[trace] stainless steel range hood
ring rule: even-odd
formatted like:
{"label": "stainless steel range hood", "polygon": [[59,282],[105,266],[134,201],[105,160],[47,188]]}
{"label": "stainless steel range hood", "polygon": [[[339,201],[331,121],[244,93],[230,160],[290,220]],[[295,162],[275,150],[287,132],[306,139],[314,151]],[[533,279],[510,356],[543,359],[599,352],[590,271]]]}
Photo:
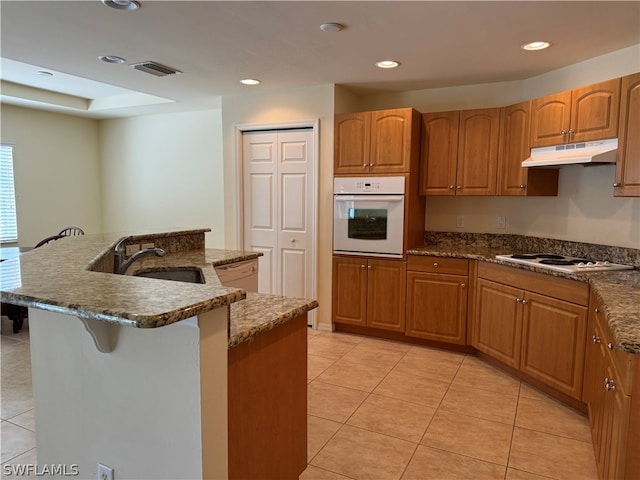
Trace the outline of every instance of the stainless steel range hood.
{"label": "stainless steel range hood", "polygon": [[587,165],[591,164],[616,163],[616,158],[618,141],[617,138],[597,141],[577,143],[546,147],[532,148],[530,157],[522,162],[522,167],[546,167],[579,164]]}

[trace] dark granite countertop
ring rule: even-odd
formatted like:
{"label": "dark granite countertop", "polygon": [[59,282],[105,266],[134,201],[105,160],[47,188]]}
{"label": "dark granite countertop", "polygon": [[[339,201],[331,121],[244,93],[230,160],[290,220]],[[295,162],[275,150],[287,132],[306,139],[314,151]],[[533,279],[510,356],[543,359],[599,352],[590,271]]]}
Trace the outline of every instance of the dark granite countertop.
{"label": "dark granite countertop", "polygon": [[[156,328],[183,320],[207,311],[241,302],[232,308],[229,345],[234,346],[285,321],[317,307],[317,301],[256,294],[250,294],[250,303],[243,301],[248,295],[243,289],[222,286],[214,267],[260,257],[259,253],[204,248],[204,234],[208,229],[172,232],[151,232],[131,236],[127,244],[152,242],[167,252],[165,257],[144,257],[133,264],[125,275],[113,275],[113,246],[126,235],[120,234],[97,234],[65,238],[0,263],[0,289],[4,302],[123,325],[141,328]],[[133,276],[138,271],[150,268],[167,268],[176,266],[195,266],[201,268],[207,281],[204,285]]]}
{"label": "dark granite countertop", "polygon": [[[624,351],[631,353],[640,353],[640,250],[634,249],[513,235],[475,234],[462,234],[446,232],[428,232],[425,236],[425,245],[406,251],[410,255],[429,255],[447,257],[465,258],[506,265],[512,267],[588,283],[600,302],[609,326],[616,342]],[[540,253],[542,252],[555,253],[572,256],[594,258],[632,265],[636,269],[605,272],[571,274],[496,260],[495,255],[504,255],[518,253]]]}

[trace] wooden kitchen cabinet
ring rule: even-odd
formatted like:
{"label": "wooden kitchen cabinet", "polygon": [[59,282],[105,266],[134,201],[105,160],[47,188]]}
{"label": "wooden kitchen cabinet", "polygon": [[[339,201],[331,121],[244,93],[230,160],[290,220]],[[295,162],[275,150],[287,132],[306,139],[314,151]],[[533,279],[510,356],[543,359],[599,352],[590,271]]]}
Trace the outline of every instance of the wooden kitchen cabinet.
{"label": "wooden kitchen cabinet", "polygon": [[333,256],[333,291],[332,300],[333,322],[400,332],[404,332],[405,328],[406,282],[406,263],[401,261],[375,259],[363,257]]}
{"label": "wooden kitchen cabinet", "polygon": [[421,165],[421,180],[420,193],[426,195],[495,195],[497,190],[497,175],[500,115],[499,108],[423,114]]}
{"label": "wooden kitchen cabinet", "polygon": [[407,336],[461,345],[466,345],[467,301],[468,295],[468,260],[442,257],[420,256],[409,256],[407,268],[407,299],[406,328],[405,332]]}
{"label": "wooden kitchen cabinet", "polygon": [[588,334],[586,340],[586,347],[583,400],[587,405],[596,462],[600,479],[613,479],[637,478],[637,470],[638,445],[628,439],[638,437],[635,431],[638,427],[636,420],[630,422],[634,374],[637,367],[635,356],[617,349],[596,295],[590,295]]}
{"label": "wooden kitchen cabinet", "polygon": [[558,190],[558,180],[559,170],[555,168],[523,168],[521,163],[530,156],[529,139],[531,101],[521,103],[502,108],[500,118],[500,137],[498,161],[498,183],[497,194],[503,196],[557,196]]}
{"label": "wooden kitchen cabinet", "polygon": [[411,108],[405,108],[336,115],[334,123],[334,175],[363,175],[401,173],[410,173],[412,162],[418,161],[420,114]]}
{"label": "wooden kitchen cabinet", "polygon": [[620,78],[619,78],[556,94],[532,100],[531,109],[530,147],[538,147],[605,139],[617,137],[620,97]]}
{"label": "wooden kitchen cabinet", "polygon": [[622,77],[621,86],[620,113],[619,122],[618,148],[614,188],[614,196],[627,196],[636,197],[640,196],[640,133],[640,87],[640,73]]}
{"label": "wooden kitchen cabinet", "polygon": [[578,400],[582,399],[582,390],[584,359],[584,347],[587,318],[588,285],[584,283],[504,266],[480,262],[478,266],[478,280],[476,286],[475,316],[472,337],[472,345],[482,352],[536,380],[542,382],[555,390]]}

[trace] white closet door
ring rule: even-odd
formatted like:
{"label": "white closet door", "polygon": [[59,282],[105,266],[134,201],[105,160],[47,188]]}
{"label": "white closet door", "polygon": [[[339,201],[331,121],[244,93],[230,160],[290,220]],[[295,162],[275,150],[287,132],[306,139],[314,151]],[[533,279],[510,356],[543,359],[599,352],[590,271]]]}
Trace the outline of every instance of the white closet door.
{"label": "white closet door", "polygon": [[314,136],[311,130],[295,130],[271,132],[244,132],[243,139],[244,249],[264,253],[259,262],[259,292],[296,297],[315,298],[313,254],[316,221],[315,217],[314,164]]}

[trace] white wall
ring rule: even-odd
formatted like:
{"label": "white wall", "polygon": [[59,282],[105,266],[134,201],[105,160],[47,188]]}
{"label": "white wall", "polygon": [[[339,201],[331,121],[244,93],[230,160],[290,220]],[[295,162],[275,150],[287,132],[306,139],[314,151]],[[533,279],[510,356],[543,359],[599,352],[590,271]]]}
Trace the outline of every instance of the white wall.
{"label": "white wall", "polygon": [[84,118],[3,104],[1,110],[1,141],[15,144],[14,155],[14,167],[16,198],[19,246],[32,246],[45,237],[55,234],[63,228],[70,225],[80,226],[88,233],[100,233],[102,228],[100,165],[98,146],[98,121]]}
{"label": "white wall", "polygon": [[100,154],[102,170],[103,231],[115,232],[129,230],[188,228],[211,228],[212,232],[205,235],[206,246],[220,248],[225,247],[224,214],[224,180],[223,176],[221,112],[217,109],[194,112],[144,116],[129,118],[102,120],[100,126]]}
{"label": "white wall", "polygon": [[239,241],[236,234],[238,213],[236,166],[238,151],[236,141],[236,124],[268,124],[319,119],[320,139],[319,143],[318,214],[318,292],[317,299],[320,305],[317,311],[317,319],[320,324],[331,325],[331,301],[332,219],[333,144],[334,89],[333,84],[280,91],[223,97],[223,128],[224,144],[226,243],[227,248],[240,248]]}
{"label": "white wall", "polygon": [[[485,232],[518,234],[635,248],[640,246],[640,198],[613,198],[614,166],[591,167],[571,166],[560,168],[559,193],[557,197],[524,198],[508,197],[427,197],[425,228],[432,231]],[[510,82],[435,89],[362,98],[361,110],[392,108],[411,106],[422,112],[477,108],[497,107],[574,88],[640,71],[640,44],[616,52],[573,65],[521,82]],[[506,230],[495,229],[497,215],[507,216]],[[456,228],[456,218],[459,214],[465,216],[465,228]]]}

